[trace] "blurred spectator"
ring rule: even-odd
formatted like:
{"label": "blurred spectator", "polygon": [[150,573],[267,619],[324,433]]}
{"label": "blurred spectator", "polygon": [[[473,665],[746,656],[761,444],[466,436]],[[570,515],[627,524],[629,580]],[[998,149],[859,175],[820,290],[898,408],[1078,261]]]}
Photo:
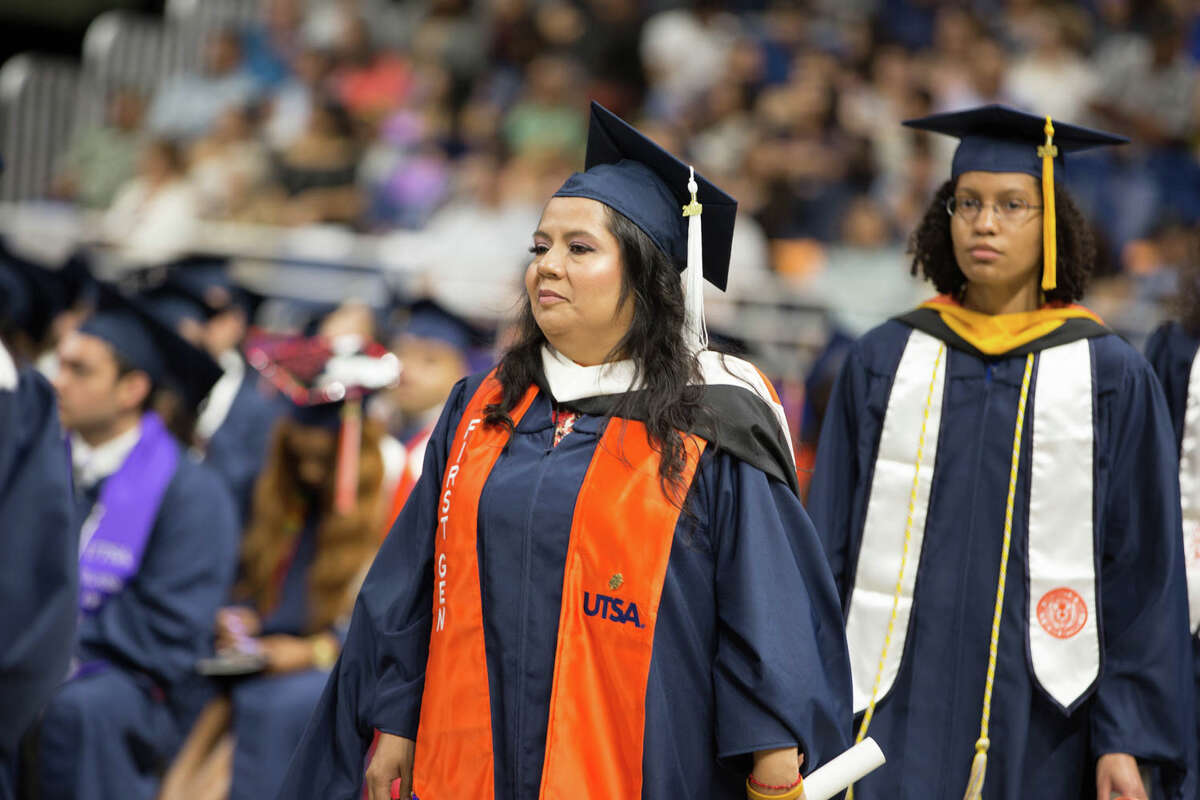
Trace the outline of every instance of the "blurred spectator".
{"label": "blurred spectator", "polygon": [[325,100],[314,106],[305,132],[288,148],[275,156],[272,170],[275,187],[259,197],[247,212],[249,219],[284,225],[305,225],[325,222],[354,223],[362,209],[362,201],[355,183],[359,154],[351,120],[344,108],[334,102]]}
{"label": "blurred spectator", "polygon": [[301,28],[304,18],[304,0],[262,0],[261,21],[242,30],[241,41],[244,52],[242,65],[259,90],[268,90],[280,86],[289,78],[291,66],[302,47]]}
{"label": "blurred spectator", "polygon": [[270,97],[264,132],[268,145],[275,150],[282,150],[292,145],[304,132],[308,125],[313,104],[322,94],[332,66],[331,60],[326,53],[312,48],[302,50],[295,56],[293,73]]}
{"label": "blurred spectator", "polygon": [[522,179],[520,163],[504,165],[496,154],[484,152],[465,157],[456,182],[453,199],[430,219],[418,242],[406,247],[406,257],[427,274],[427,284],[416,288],[433,297],[452,311],[464,316],[498,316],[507,313],[516,295],[503,288],[516,285],[527,257],[526,249],[537,226],[541,209],[537,202],[523,202],[513,197],[519,193],[511,187]]}
{"label": "blurred spectator", "polygon": [[763,183],[767,199],[759,217],[769,237],[776,238],[812,238],[827,241],[836,236],[840,218],[851,191],[850,183],[859,167],[855,160],[867,149],[842,132],[835,123],[833,88],[819,70],[799,71],[796,78],[785,86],[766,90],[760,95],[756,109],[761,139],[750,153],[749,168]]}
{"label": "blurred spectator", "polygon": [[1162,12],[1150,20],[1147,37],[1121,38],[1101,50],[1092,66],[1098,76],[1098,91],[1091,105],[1105,125],[1129,132],[1139,145],[1161,146],[1181,143],[1194,133],[1197,115],[1197,67],[1185,51],[1185,32],[1180,18]]}
{"label": "blurred spectator", "polygon": [[1006,92],[1018,106],[1063,119],[1079,119],[1083,117],[1088,99],[1097,88],[1098,76],[1072,41],[1071,20],[1075,21],[1075,27],[1084,24],[1078,18],[1082,12],[1063,6],[1033,9],[1029,14],[1037,23],[1030,26],[1030,51],[1013,64],[1007,76]]}
{"label": "blurred spectator", "polygon": [[180,146],[166,139],[156,139],[147,144],[140,155],[138,174],[120,189],[112,205],[105,214],[102,225],[103,238],[127,261],[140,264],[162,264],[186,252],[194,242],[199,210],[198,200],[186,176],[186,165]]}
{"label": "blurred spectator", "polygon": [[646,81],[640,51],[642,13],[637,0],[585,0],[586,33],[579,42],[578,54],[592,80],[591,95],[617,113],[632,113],[640,104],[646,88]]}
{"label": "blurred spectator", "polygon": [[53,195],[76,201],[90,208],[107,208],[121,186],[133,176],[142,142],[140,130],[146,104],[141,94],[131,88],[120,88],[113,92],[108,102],[104,121],[100,124],[77,133],[60,161],[53,188]]}
{"label": "blurred spectator", "polygon": [[237,215],[251,196],[259,191],[269,172],[268,156],[257,129],[258,109],[251,107],[238,107],[225,110],[217,120],[211,132],[193,145],[191,152],[190,179],[197,194],[201,216],[217,219],[229,218]]}
{"label": "blurred spectator", "polygon": [[566,58],[557,56],[542,56],[532,61],[528,68],[526,94],[508,113],[503,129],[505,143],[516,156],[548,151],[569,157],[580,154],[586,137],[586,120],[578,91],[579,79],[578,64]]}
{"label": "blurred spectator", "polygon": [[407,60],[394,53],[379,49],[373,45],[369,26],[363,17],[355,17],[345,23],[335,54],[339,66],[331,78],[333,91],[339,101],[353,114],[371,121],[401,106],[412,83],[411,69]]}
{"label": "blurred spectator", "polygon": [[255,82],[251,75],[241,69],[242,52],[236,32],[230,29],[215,31],[206,43],[203,70],[199,73],[183,73],[165,79],[155,96],[149,110],[148,127],[155,135],[172,138],[191,139],[206,134],[220,114],[228,108],[247,105],[255,95]]}
{"label": "blurred spectator", "polygon": [[441,142],[446,133],[447,119],[436,111],[406,109],[395,113],[380,124],[375,141],[364,158],[359,178],[368,196],[367,223],[370,228],[398,227],[412,229],[421,228],[445,199],[451,179],[450,168]]}
{"label": "blurred spectator", "polygon": [[484,21],[480,15],[472,11],[472,0],[429,0],[427,14],[417,27],[412,37],[413,59],[442,65],[457,82],[468,82],[486,68],[487,38]]}
{"label": "blurred spectator", "polygon": [[719,78],[729,53],[737,38],[739,27],[737,19],[723,10],[723,4],[715,0],[699,0],[690,7],[661,12],[649,18],[643,28],[640,45],[642,58],[650,83],[650,91],[647,102],[652,114],[670,117],[678,113]]}

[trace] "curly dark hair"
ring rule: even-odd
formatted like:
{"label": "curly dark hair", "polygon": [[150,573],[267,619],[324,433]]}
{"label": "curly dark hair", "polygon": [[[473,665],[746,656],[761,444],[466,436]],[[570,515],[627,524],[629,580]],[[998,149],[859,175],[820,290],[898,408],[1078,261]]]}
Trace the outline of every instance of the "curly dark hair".
{"label": "curly dark hair", "polygon": [[[938,292],[961,300],[968,281],[955,259],[950,229],[951,219],[945,206],[956,190],[956,180],[951,179],[940,187],[919,225],[910,238],[908,252],[912,256],[911,273],[931,280]],[[1056,183],[1055,188],[1057,259],[1057,288],[1046,292],[1046,301],[1070,303],[1082,298],[1096,261],[1096,245],[1090,226],[1064,187]]]}
{"label": "curly dark hair", "polygon": [[[708,414],[702,400],[700,364],[696,353],[688,351],[684,338],[684,297],[678,270],[667,256],[631,220],[610,208],[606,208],[609,230],[618,241],[624,267],[619,303],[631,299],[634,305],[631,327],[608,357],[632,359],[636,370],[635,383],[642,380],[644,391],[625,395],[612,410],[609,417],[632,417],[635,402],[653,448],[661,452],[659,474],[665,495],[680,507],[687,488],[681,479],[686,457],[681,431],[693,430],[696,422]],[[542,347],[547,341],[534,318],[528,296],[521,302],[515,343],[505,352],[496,373],[503,390],[501,402],[487,407],[485,423],[514,429],[510,415],[529,387],[542,376]]]}

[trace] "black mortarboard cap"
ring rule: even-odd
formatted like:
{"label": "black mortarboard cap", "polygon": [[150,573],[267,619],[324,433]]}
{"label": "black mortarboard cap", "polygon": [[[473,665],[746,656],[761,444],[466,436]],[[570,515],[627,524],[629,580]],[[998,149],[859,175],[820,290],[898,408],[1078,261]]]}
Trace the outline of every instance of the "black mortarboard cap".
{"label": "black mortarboard cap", "polygon": [[[598,103],[592,102],[585,166],[586,172],[573,174],[554,196],[583,197],[598,201],[619,212],[640,228],[681,271],[688,267],[688,219],[683,216],[683,209],[692,199],[688,189],[690,167]],[[695,172],[695,179],[699,187],[697,200],[703,207],[703,277],[722,291],[726,288],[737,201]]]}
{"label": "black mortarboard cap", "polygon": [[146,372],[154,383],[174,390],[193,411],[199,406],[222,374],[220,367],[207,352],[189,343],[152,311],[143,299],[127,295],[108,283],[98,283],[96,311],[80,326],[80,332],[105,340],[120,358],[131,367]]}
{"label": "black mortarboard cap", "polygon": [[248,362],[282,392],[292,404],[291,416],[299,425],[340,431],[335,483],[335,509],[344,513],[352,508],[358,485],[358,461],[362,430],[363,400],[373,392],[393,384],[399,376],[400,367],[398,358],[378,343],[357,341],[350,337],[335,339],[273,334],[255,330],[249,334],[245,349]]}
{"label": "black mortarboard cap", "polygon": [[961,139],[952,162],[952,178],[971,171],[1025,173],[1041,181],[1043,208],[1043,272],[1041,286],[1044,292],[1057,288],[1057,238],[1055,196],[1055,163],[1064,168],[1066,154],[1102,146],[1125,144],[1128,138],[1052,120],[1049,116],[1041,117],[1002,105],[994,104],[965,110],[938,114],[903,122],[907,127],[939,133]]}
{"label": "black mortarboard cap", "polygon": [[54,318],[60,313],[73,307],[79,300],[91,279],[86,266],[81,258],[72,258],[59,268],[50,268],[29,260],[15,253],[0,238],[0,320],[7,325],[24,331],[35,341],[40,342],[44,339]]}
{"label": "black mortarboard cap", "polygon": [[490,340],[490,333],[479,327],[430,298],[422,298],[410,304],[408,322],[400,333],[418,338],[444,342],[459,350],[464,352],[472,348],[486,346]]}
{"label": "black mortarboard cap", "polygon": [[[1042,174],[1042,158],[1038,149],[1045,144],[1047,116],[1039,116],[998,104],[984,106],[904,121],[903,125],[916,129],[929,131],[961,139],[952,163],[952,178],[971,171],[1024,173],[1040,178]],[[1103,146],[1126,144],[1130,140],[1120,136],[1053,120],[1053,143],[1057,148],[1056,161],[1062,166],[1065,154]]]}

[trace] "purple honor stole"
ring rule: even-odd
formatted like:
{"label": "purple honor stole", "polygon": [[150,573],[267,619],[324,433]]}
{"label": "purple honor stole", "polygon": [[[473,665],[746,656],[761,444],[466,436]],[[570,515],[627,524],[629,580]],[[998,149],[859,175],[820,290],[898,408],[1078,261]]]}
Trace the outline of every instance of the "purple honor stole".
{"label": "purple honor stole", "polygon": [[140,438],[118,470],[105,480],[98,500],[81,531],[79,566],[79,607],[82,615],[96,614],[107,599],[118,592],[138,570],[165,492],[176,471],[179,457],[179,448],[157,414],[150,412],[142,416]]}

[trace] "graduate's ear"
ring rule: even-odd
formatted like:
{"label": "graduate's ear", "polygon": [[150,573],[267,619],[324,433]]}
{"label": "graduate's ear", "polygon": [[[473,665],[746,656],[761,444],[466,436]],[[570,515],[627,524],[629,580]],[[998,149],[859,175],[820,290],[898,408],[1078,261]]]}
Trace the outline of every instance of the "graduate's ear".
{"label": "graduate's ear", "polygon": [[136,411],[145,408],[147,404],[153,389],[153,384],[146,372],[136,369],[130,369],[119,374],[115,385],[116,402],[122,411]]}

